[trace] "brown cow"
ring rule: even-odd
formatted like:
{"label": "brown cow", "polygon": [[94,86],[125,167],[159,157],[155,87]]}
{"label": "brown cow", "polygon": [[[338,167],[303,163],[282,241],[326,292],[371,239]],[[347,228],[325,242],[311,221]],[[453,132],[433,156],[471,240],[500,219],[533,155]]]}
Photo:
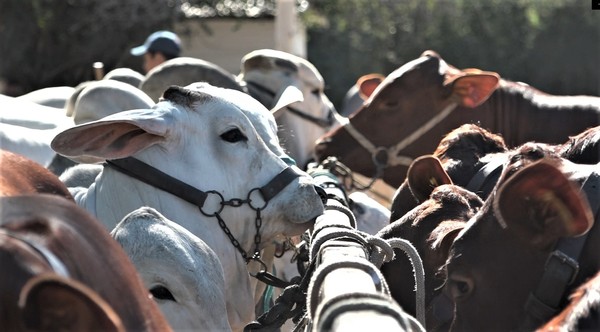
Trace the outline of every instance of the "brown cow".
{"label": "brown cow", "polygon": [[0,185],[0,196],[9,196],[42,193],[53,194],[61,196],[72,201],[74,201],[66,186],[61,182],[57,176],[41,165],[29,159],[17,154],[4,150],[0,150]]}
{"label": "brown cow", "polygon": [[600,227],[592,227],[597,218],[600,195],[600,166],[575,164],[544,148],[532,143],[524,145],[510,153],[507,164],[494,190],[478,213],[456,238],[452,245],[446,266],[447,278],[444,290],[455,302],[455,312],[451,330],[457,331],[508,330],[532,330],[547,321],[568,303],[567,295],[589,278],[595,275],[600,268]]}
{"label": "brown cow", "polygon": [[[578,96],[555,96],[546,94],[526,84],[513,82],[499,78],[498,74],[474,69],[460,70],[448,64],[436,52],[426,51],[418,58],[405,64],[387,76],[363,107],[350,118],[349,124],[336,129],[322,137],[315,148],[316,157],[319,161],[333,155],[355,172],[370,177],[378,176],[391,186],[398,187],[404,179],[411,160],[419,156],[432,153],[440,137],[465,123],[475,123],[492,132],[501,134],[509,148],[531,141],[535,141],[553,144],[565,142],[569,136],[577,134],[590,127],[600,125],[600,97]],[[356,138],[361,136],[363,143],[359,144]]]}
{"label": "brown cow", "polygon": [[570,137],[568,141],[563,144],[559,149],[561,156],[575,163],[588,164],[595,164],[600,162],[600,126],[595,126],[597,127],[590,128],[583,132],[575,136]]}
{"label": "brown cow", "polygon": [[[0,280],[0,326],[7,331],[21,331],[26,327],[38,330],[47,330],[51,329],[76,331],[83,328],[135,331],[169,331],[170,328],[121,247],[111,238],[102,225],[74,203],[55,195],[39,194],[27,196],[0,197],[0,265],[2,269]],[[96,301],[99,296],[102,300]]]}
{"label": "brown cow", "polygon": [[[479,210],[483,202],[477,195],[456,185],[452,185],[450,180],[442,168],[438,159],[432,156],[425,156],[415,160],[409,169],[408,176],[411,187],[422,203],[410,211],[400,219],[393,222],[377,234],[384,239],[401,238],[408,240],[415,246],[423,262],[425,274],[426,327],[428,331],[448,329],[444,324],[451,321],[452,311],[451,303],[443,297],[439,297],[443,280],[439,278],[438,272],[445,263],[450,245],[455,237],[469,219]],[[392,296],[406,312],[414,316],[416,314],[415,287],[412,267],[406,255],[397,249],[394,259],[381,267],[382,272],[388,282]]]}
{"label": "brown cow", "polygon": [[540,332],[567,331],[600,331],[600,272],[576,290],[569,298],[569,305],[558,315],[536,331]]}
{"label": "brown cow", "polygon": [[[497,178],[496,173],[500,170],[505,158],[502,154],[508,150],[501,136],[490,132],[474,124],[465,124],[449,132],[439,143],[432,155],[440,160],[443,173],[447,173],[453,184],[469,189],[485,199],[495,184]],[[391,214],[390,221],[397,220],[429,196],[425,196],[420,199],[414,195],[409,184],[408,176],[395,192],[391,207]],[[441,183],[433,183],[434,188]]]}

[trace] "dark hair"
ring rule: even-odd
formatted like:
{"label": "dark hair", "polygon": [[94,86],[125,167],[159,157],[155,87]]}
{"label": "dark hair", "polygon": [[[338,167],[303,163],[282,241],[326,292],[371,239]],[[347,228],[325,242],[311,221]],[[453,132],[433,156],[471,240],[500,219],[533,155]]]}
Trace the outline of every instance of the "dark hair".
{"label": "dark hair", "polygon": [[169,60],[177,57],[179,56],[175,54],[171,54],[159,51],[152,50],[148,50],[147,53],[151,54],[153,56],[157,53],[158,53],[162,54],[165,58],[165,60]]}

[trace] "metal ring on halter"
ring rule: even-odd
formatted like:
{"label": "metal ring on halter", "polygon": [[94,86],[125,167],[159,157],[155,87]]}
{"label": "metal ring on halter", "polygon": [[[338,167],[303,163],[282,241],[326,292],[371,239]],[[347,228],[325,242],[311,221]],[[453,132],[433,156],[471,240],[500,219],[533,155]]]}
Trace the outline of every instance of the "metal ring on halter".
{"label": "metal ring on halter", "polygon": [[[199,207],[200,212],[204,215],[208,217],[212,217],[215,216],[220,213],[223,209],[224,205],[223,206],[224,198],[221,193],[220,193],[216,191],[212,190],[206,192],[207,196],[202,207]],[[219,207],[218,208],[213,210],[215,211],[210,213],[204,210],[208,204],[209,203],[213,203],[210,205],[214,205]],[[213,197],[213,199],[210,198]]]}
{"label": "metal ring on halter", "polygon": [[247,260],[246,265],[247,263],[247,269],[250,276],[255,277],[260,273],[264,273],[267,271],[267,267],[265,263],[257,256],[255,255]]}
{"label": "metal ring on halter", "polygon": [[378,147],[373,151],[372,156],[372,160],[376,166],[383,166],[383,167],[387,166],[387,165],[389,161],[389,152],[387,148],[383,147]]}
{"label": "metal ring on halter", "polygon": [[[253,188],[248,194],[247,198],[248,204],[252,209],[257,210],[261,210],[265,208],[269,202],[264,199],[264,198],[260,190],[260,188]],[[254,201],[251,196],[255,192],[259,193],[260,199],[263,203],[262,206],[256,206],[260,204],[257,204],[253,203]]]}

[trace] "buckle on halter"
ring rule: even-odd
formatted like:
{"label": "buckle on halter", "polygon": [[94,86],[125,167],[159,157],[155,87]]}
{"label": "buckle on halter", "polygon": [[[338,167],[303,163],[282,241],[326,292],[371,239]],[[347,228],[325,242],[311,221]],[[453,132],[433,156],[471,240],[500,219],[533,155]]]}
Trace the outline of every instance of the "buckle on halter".
{"label": "buckle on halter", "polygon": [[[567,284],[571,284],[574,280],[579,270],[579,266],[578,262],[566,254],[559,250],[554,250],[549,256],[545,264],[545,271],[551,271],[552,273],[556,273],[560,271],[560,275],[568,276],[567,280],[568,280]],[[568,272],[568,275],[564,274]]]}

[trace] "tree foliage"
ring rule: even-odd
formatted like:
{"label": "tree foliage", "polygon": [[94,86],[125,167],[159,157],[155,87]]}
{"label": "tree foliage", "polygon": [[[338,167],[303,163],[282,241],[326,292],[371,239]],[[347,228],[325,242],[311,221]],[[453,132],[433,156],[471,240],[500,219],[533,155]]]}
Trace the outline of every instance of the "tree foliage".
{"label": "tree foliage", "polygon": [[449,63],[459,68],[473,67],[498,72],[502,77],[528,83],[548,93],[561,94],[583,94],[598,95],[600,91],[600,11],[592,11],[589,3],[575,0],[489,0],[483,1],[451,0],[313,0],[302,17],[309,30],[308,57],[322,73],[329,87],[327,93],[337,105],[345,93],[360,75],[371,72],[387,74],[407,62],[418,57],[424,50],[435,50]]}
{"label": "tree foliage", "polygon": [[[325,77],[329,96],[337,106],[345,93],[360,75],[372,72],[387,74],[429,49],[435,50],[449,63],[461,68],[474,67],[497,72],[505,78],[526,82],[546,92],[558,94],[585,94],[598,95],[600,91],[600,11],[592,10],[589,2],[576,0],[353,0],[296,0],[303,21],[308,29],[308,57]],[[48,86],[73,85],[93,77],[92,62],[102,61],[108,69],[118,66],[125,66],[141,71],[138,63],[127,52],[146,38],[149,33],[158,29],[169,29],[182,15],[182,8],[193,6],[197,12],[219,15],[229,13],[234,16],[273,12],[274,0],[0,0],[0,77],[21,87],[21,93]]]}

